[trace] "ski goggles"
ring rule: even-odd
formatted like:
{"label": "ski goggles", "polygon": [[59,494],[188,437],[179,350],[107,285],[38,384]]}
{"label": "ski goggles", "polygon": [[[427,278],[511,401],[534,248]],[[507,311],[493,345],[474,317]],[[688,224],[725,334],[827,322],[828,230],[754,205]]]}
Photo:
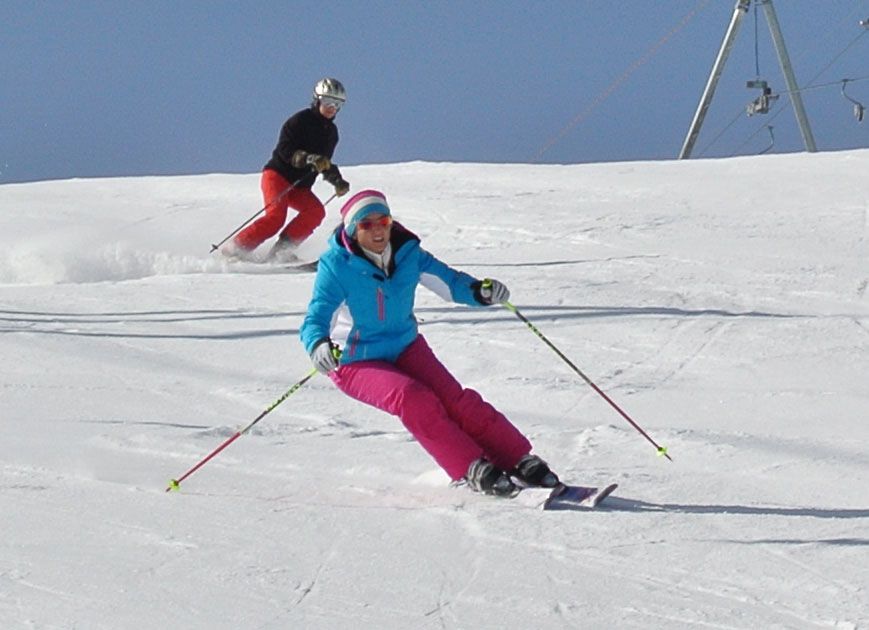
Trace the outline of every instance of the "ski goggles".
{"label": "ski goggles", "polygon": [[356,225],[357,229],[368,230],[372,229],[377,226],[386,228],[392,224],[392,216],[386,215],[376,219],[372,218],[364,218],[357,222]]}
{"label": "ski goggles", "polygon": [[337,111],[340,110],[344,102],[344,101],[333,97],[325,96],[321,96],[319,99],[320,104],[326,107],[334,109]]}

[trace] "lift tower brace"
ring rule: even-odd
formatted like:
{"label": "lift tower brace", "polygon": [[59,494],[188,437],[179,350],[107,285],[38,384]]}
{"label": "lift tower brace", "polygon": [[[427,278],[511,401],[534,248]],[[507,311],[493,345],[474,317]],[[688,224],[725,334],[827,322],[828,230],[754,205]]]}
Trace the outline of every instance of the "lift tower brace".
{"label": "lift tower brace", "polygon": [[[743,18],[750,8],[751,0],[737,0],[732,17],[706,85],[690,128],[680,152],[679,159],[686,159],[690,157],[711,102],[721,74],[731,50]],[[771,0],[755,0],[763,9],[773,41],[780,66],[785,79],[790,97],[806,150],[815,153],[817,149],[793,70],[773,4]]]}

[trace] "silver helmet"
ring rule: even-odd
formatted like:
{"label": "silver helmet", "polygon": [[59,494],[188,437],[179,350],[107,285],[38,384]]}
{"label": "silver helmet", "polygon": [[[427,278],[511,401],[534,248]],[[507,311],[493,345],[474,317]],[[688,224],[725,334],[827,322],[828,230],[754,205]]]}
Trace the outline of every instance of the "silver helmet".
{"label": "silver helmet", "polygon": [[315,84],[313,95],[314,101],[318,100],[322,97],[329,97],[342,101],[346,101],[346,91],[341,82],[333,78],[323,78]]}

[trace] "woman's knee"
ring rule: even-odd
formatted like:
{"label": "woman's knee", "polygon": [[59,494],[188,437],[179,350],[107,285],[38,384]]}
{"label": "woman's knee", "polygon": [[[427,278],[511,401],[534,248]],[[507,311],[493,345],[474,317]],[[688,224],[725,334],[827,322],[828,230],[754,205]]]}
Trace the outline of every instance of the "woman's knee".
{"label": "woman's knee", "polygon": [[416,409],[429,408],[439,406],[439,400],[432,390],[424,384],[414,380],[410,380],[405,383],[395,393],[395,399],[398,409],[403,413]]}
{"label": "woman's knee", "polygon": [[462,388],[459,392],[445,401],[445,404],[450,411],[458,413],[462,415],[481,415],[489,411],[489,405],[475,389]]}
{"label": "woman's knee", "polygon": [[396,411],[403,423],[414,435],[430,437],[440,433],[440,427],[445,422],[451,422],[449,415],[439,399],[430,388],[419,382],[413,381],[405,385],[396,395]]}

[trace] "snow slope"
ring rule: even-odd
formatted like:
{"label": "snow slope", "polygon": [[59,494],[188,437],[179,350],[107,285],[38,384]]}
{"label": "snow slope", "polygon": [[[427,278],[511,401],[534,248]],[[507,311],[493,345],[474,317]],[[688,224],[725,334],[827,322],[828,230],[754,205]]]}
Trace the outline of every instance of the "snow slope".
{"label": "snow slope", "polygon": [[[421,288],[418,312],[422,331],[453,373],[507,413],[565,479],[587,484],[620,483],[609,510],[549,512],[448,487],[446,478],[395,419],[348,399],[318,375],[169,495],[163,489],[276,400],[311,367],[296,337],[314,276],[240,272],[208,254],[210,247],[260,207],[258,174],[76,180],[0,185],[0,629],[568,628],[869,628],[869,203],[865,187],[869,150],[716,160],[555,166],[408,163],[344,168],[353,188],[382,188],[398,218],[421,236],[425,247],[457,268],[506,281],[520,310],[673,456],[668,463],[507,309],[473,310],[444,303]],[[304,249],[315,257],[336,220],[339,202],[330,203],[328,219]]]}

